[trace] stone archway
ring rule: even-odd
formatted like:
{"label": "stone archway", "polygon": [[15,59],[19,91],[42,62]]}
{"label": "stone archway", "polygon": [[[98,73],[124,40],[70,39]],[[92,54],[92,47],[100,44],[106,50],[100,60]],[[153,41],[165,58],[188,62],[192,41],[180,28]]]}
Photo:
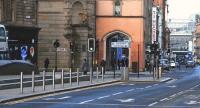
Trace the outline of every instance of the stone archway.
{"label": "stone archway", "polygon": [[111,69],[113,65],[113,62],[116,66],[120,60],[122,60],[123,57],[127,57],[129,61],[128,64],[129,67],[130,65],[131,51],[130,47],[113,47],[112,48],[111,43],[115,42],[119,43],[117,42],[123,42],[121,43],[125,42],[130,44],[129,45],[131,44],[131,39],[129,35],[123,32],[119,31],[114,31],[116,32],[112,32],[106,35],[103,40],[104,40],[104,52],[103,57],[106,61],[106,67],[107,69]]}

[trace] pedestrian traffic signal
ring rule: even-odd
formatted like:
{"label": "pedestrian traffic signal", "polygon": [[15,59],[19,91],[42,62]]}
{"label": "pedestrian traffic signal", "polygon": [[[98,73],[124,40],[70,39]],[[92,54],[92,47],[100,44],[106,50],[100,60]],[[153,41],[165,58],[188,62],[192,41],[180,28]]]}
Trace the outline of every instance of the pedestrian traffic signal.
{"label": "pedestrian traffic signal", "polygon": [[93,38],[88,38],[88,51],[90,52],[94,52],[95,50],[95,39]]}

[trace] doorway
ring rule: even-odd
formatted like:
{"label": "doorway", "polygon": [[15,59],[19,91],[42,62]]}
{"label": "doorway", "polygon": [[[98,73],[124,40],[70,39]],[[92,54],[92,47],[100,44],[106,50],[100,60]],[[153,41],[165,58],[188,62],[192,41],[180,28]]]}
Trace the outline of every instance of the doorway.
{"label": "doorway", "polygon": [[121,45],[117,46],[114,46],[111,44],[116,43],[130,43],[130,41],[127,35],[117,32],[118,33],[114,33],[110,35],[109,35],[106,41],[106,69],[109,70],[114,69],[112,68],[119,69],[118,66],[121,62],[123,58],[128,58],[129,60],[129,48],[127,47],[122,46],[124,45],[120,46]]}

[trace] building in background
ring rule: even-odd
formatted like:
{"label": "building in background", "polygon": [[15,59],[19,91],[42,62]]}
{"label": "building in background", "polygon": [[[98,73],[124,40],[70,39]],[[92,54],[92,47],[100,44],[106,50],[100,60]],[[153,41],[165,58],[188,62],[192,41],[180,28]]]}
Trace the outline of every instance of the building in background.
{"label": "building in background", "polygon": [[194,36],[193,40],[194,44],[194,51],[195,59],[199,64],[200,62],[200,24],[199,20],[200,22],[199,17],[196,22],[196,27],[194,32]]}
{"label": "building in background", "polygon": [[170,37],[170,49],[173,51],[188,51],[189,49],[189,42],[193,40],[193,36],[192,32],[194,31],[195,27],[195,21],[191,19],[171,19],[168,24],[169,27],[171,32]]}
{"label": "building in background", "polygon": [[[10,59],[15,59],[20,60],[24,59],[25,60],[30,60],[32,63],[37,64],[37,59],[38,55],[37,51],[38,33],[40,29],[37,25],[37,0],[0,0],[0,23],[6,26],[6,28],[8,31],[8,39],[9,51]],[[25,49],[25,52],[23,53],[22,54],[22,49]]]}

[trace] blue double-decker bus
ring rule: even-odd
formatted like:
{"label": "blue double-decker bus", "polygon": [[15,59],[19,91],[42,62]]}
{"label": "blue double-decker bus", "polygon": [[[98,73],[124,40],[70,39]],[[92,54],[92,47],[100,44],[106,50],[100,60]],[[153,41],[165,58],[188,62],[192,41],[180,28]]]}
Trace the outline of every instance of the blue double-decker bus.
{"label": "blue double-decker bus", "polygon": [[184,64],[188,61],[193,61],[193,56],[191,51],[173,51],[172,53],[177,56],[175,56],[176,58],[175,57],[176,61],[177,62],[181,64]]}

